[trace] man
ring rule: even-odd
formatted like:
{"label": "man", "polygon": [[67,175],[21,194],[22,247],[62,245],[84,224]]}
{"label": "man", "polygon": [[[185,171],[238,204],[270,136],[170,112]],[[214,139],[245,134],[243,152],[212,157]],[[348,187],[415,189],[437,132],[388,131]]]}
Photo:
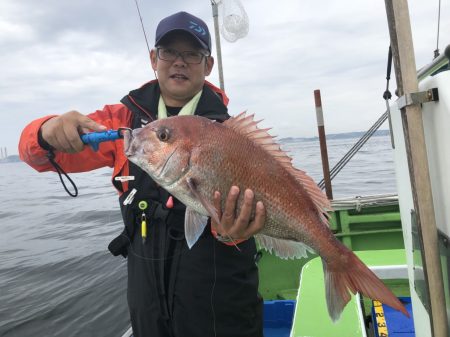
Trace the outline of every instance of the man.
{"label": "man", "polygon": [[[128,161],[124,153],[122,140],[101,144],[97,153],[80,141],[80,133],[125,127],[138,128],[156,119],[179,114],[194,114],[221,121],[229,118],[226,106],[228,99],[224,92],[204,80],[213,68],[214,61],[211,55],[211,39],[207,25],[200,19],[185,12],[179,12],[162,20],[156,29],[155,48],[150,52],[151,64],[158,78],[132,91],[121,100],[121,104],[109,105],[87,116],[71,111],[59,116],[48,116],[32,122],[23,131],[19,146],[20,158],[39,171],[55,170],[46,156],[49,150],[54,152],[56,163],[67,172],[87,171],[106,166],[113,167],[113,183],[120,195],[119,199],[125,226],[123,233],[110,243],[109,248],[114,255],[122,255],[128,259],[128,302],[134,336],[184,336],[188,337],[203,336],[242,336],[253,337],[262,336],[262,301],[257,292],[258,274],[254,259],[256,251],[254,239],[250,237],[262,229],[265,213],[262,202],[257,202],[255,220],[250,220],[253,204],[253,192],[246,189],[241,212],[235,215],[236,203],[240,190],[235,186],[230,189],[222,215],[220,209],[221,224],[210,224],[193,248],[188,250],[184,237],[184,217],[185,207],[152,181],[150,177],[139,168]],[[238,249],[232,244],[217,241],[226,234],[238,242]],[[212,197],[219,209],[221,197],[217,191]],[[145,241],[142,231],[144,225],[148,232]],[[222,237],[216,234],[217,229],[222,229]],[[131,175],[135,180],[127,180]]]}

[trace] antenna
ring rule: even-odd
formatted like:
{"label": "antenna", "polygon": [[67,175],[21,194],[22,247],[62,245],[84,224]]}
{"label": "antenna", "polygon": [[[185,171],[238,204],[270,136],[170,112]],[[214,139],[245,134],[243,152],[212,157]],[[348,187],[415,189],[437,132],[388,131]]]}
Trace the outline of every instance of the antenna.
{"label": "antenna", "polygon": [[219,32],[218,13],[218,6],[220,2],[220,0],[216,1],[217,0],[211,0],[214,24],[215,31],[216,49],[218,65],[219,80],[220,84],[220,88],[224,91],[224,85],[223,68],[221,50],[221,44]]}
{"label": "antenna", "polygon": [[439,0],[438,11],[437,29],[437,35],[436,48],[434,52],[434,58],[436,58],[440,55],[439,50],[439,42],[440,28],[441,10],[441,0]]}

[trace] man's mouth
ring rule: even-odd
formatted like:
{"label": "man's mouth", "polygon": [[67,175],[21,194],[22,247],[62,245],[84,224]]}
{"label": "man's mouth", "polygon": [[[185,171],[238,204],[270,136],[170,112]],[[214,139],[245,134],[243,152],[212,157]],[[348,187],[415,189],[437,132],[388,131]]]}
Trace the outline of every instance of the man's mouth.
{"label": "man's mouth", "polygon": [[182,74],[174,74],[170,76],[171,79],[182,80],[188,80],[188,77]]}

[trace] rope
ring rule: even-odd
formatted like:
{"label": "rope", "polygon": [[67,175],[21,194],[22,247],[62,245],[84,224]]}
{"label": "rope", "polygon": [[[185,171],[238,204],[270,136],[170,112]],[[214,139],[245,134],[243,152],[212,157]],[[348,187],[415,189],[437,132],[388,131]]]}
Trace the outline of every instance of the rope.
{"label": "rope", "polygon": [[357,206],[361,209],[368,207],[381,206],[386,206],[398,204],[398,194],[381,194],[379,195],[365,196],[349,197],[345,198],[335,199],[331,201],[334,210],[355,209]]}
{"label": "rope", "polygon": [[386,78],[387,82],[386,85],[386,89],[383,95],[383,97],[386,101],[389,99],[391,99],[392,95],[390,91],[389,90],[389,84],[391,72],[392,62],[392,51],[391,46],[389,46],[388,53],[387,71]]}
{"label": "rope", "polygon": [[[389,84],[392,66],[392,51],[391,46],[389,46],[388,53],[387,71],[386,78],[387,83],[386,84],[386,89],[383,95],[384,100],[385,98],[386,106],[386,110],[388,114],[389,128],[391,130],[392,130],[392,126],[389,100],[391,99],[392,95],[390,91],[389,90]],[[392,148],[395,148],[394,138],[392,132],[390,134]]]}

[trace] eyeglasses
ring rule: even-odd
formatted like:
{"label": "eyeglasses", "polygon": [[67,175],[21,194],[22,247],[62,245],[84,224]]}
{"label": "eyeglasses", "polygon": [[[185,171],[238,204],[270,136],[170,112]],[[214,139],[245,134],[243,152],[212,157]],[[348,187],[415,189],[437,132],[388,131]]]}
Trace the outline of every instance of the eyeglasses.
{"label": "eyeglasses", "polygon": [[201,52],[190,51],[186,51],[180,52],[173,49],[167,48],[157,48],[157,55],[159,59],[172,62],[176,60],[180,56],[186,64],[199,64],[202,62],[203,58],[209,56]]}

